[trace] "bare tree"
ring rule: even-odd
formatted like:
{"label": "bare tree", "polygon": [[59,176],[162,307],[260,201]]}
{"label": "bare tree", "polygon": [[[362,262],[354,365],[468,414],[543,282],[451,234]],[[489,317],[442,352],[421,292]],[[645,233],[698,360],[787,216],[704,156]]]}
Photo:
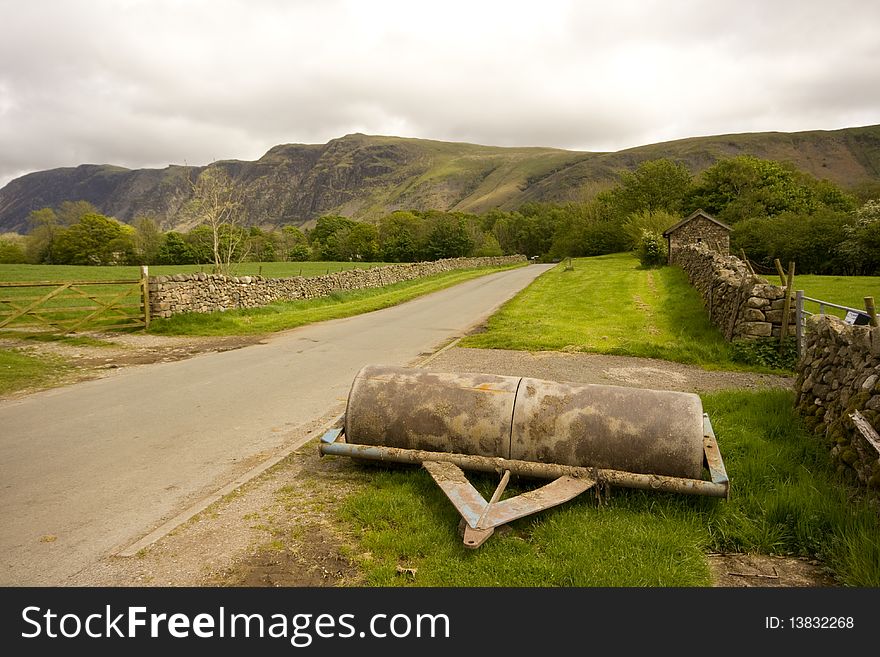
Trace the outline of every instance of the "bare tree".
{"label": "bare tree", "polygon": [[191,199],[184,205],[182,212],[190,221],[192,226],[205,226],[210,230],[211,248],[214,272],[228,274],[233,263],[240,262],[246,258],[247,243],[246,232],[243,228],[244,220],[244,205],[241,191],[233,182],[228,174],[221,169],[215,167],[206,169],[194,179],[188,180],[192,194]]}

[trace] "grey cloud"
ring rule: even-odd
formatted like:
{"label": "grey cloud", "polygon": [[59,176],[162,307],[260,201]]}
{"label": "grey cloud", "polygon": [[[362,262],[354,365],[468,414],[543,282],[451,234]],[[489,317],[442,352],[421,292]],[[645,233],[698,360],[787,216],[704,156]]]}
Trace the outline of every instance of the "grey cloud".
{"label": "grey cloud", "polygon": [[671,138],[752,130],[832,129],[854,121],[880,123],[880,4],[871,0],[810,1],[617,1],[613,3],[545,2],[447,2],[421,14],[423,3],[222,1],[163,2],[92,0],[0,2],[0,186],[21,172],[89,162],[149,166],[230,158],[253,159],[278,142],[322,142],[354,130],[503,145],[538,145],[587,150],[610,150]]}

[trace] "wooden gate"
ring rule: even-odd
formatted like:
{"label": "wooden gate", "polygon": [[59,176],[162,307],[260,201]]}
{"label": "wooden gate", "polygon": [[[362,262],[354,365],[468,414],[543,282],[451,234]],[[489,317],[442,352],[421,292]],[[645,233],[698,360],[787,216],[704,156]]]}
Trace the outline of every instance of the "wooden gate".
{"label": "wooden gate", "polygon": [[69,332],[126,328],[148,328],[150,321],[150,315],[147,276],[136,280],[81,281],[53,282],[42,281],[30,282],[0,282],[0,329],[13,329]]}

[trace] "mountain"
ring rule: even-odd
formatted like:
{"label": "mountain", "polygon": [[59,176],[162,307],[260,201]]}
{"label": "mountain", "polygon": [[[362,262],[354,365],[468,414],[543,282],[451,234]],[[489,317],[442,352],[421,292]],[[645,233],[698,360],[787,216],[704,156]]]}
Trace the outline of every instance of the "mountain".
{"label": "mountain", "polygon": [[[245,196],[248,222],[253,225],[305,224],[324,214],[338,214],[367,220],[397,209],[439,209],[479,213],[492,208],[513,209],[529,201],[562,202],[584,199],[613,184],[621,171],[634,169],[642,161],[666,157],[682,162],[695,174],[723,158],[744,154],[794,163],[799,169],[847,187],[866,181],[880,180],[880,125],[829,131],[752,133],[690,138],[606,153],[581,152],[547,148],[507,148],[406,138],[352,134],[321,145],[288,144],[274,147],[257,161],[224,160],[207,166],[225,169]],[[127,222],[140,215],[154,216],[166,230],[177,226],[176,213],[190,193],[188,179],[208,167],[170,166],[164,169],[128,169],[115,166],[86,164],[31,173],[13,180],[0,190],[0,232],[26,230],[29,211],[71,200],[88,200],[104,213]]]}

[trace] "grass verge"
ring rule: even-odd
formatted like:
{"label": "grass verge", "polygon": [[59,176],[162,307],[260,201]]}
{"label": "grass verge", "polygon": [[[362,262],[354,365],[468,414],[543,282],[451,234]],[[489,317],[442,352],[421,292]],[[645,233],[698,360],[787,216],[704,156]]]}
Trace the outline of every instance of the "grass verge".
{"label": "grass verge", "polygon": [[[793,409],[790,391],[728,391],[704,396],[704,404],[713,421],[732,484],[730,501],[615,489],[608,503],[600,507],[589,493],[565,505],[515,522],[476,551],[465,549],[457,533],[458,515],[424,470],[363,468],[365,487],[343,501],[338,514],[360,544],[353,552],[371,586],[703,586],[711,584],[705,552],[726,551],[819,557],[842,585],[880,586],[880,547],[876,540],[880,527],[876,511],[836,476],[825,447],[807,433]],[[470,476],[487,499],[496,484],[492,477]],[[397,567],[416,569],[414,578],[400,578]],[[524,490],[512,486],[511,495]]]}
{"label": "grass verge", "polygon": [[398,283],[381,288],[334,292],[330,296],[306,300],[279,302],[259,308],[230,310],[225,312],[208,314],[187,313],[153,321],[148,332],[163,335],[196,335],[207,336],[260,334],[289,329],[316,322],[347,317],[396,305],[420,296],[446,288],[471,279],[513,267],[489,267],[474,269],[449,271],[429,277]]}
{"label": "grass verge", "polygon": [[62,359],[43,355],[38,357],[28,355],[15,350],[0,349],[0,395],[5,395],[23,389],[41,387],[51,384],[66,370],[66,363]]}
{"label": "grass verge", "polygon": [[678,268],[642,269],[632,254],[615,254],[574,260],[574,269],[567,270],[562,264],[543,275],[491,317],[485,331],[465,338],[461,346],[529,350],[585,351],[608,354],[657,358],[715,368],[744,369],[731,360],[730,347],[716,327],[710,323],[698,293],[690,285],[683,271]]}

